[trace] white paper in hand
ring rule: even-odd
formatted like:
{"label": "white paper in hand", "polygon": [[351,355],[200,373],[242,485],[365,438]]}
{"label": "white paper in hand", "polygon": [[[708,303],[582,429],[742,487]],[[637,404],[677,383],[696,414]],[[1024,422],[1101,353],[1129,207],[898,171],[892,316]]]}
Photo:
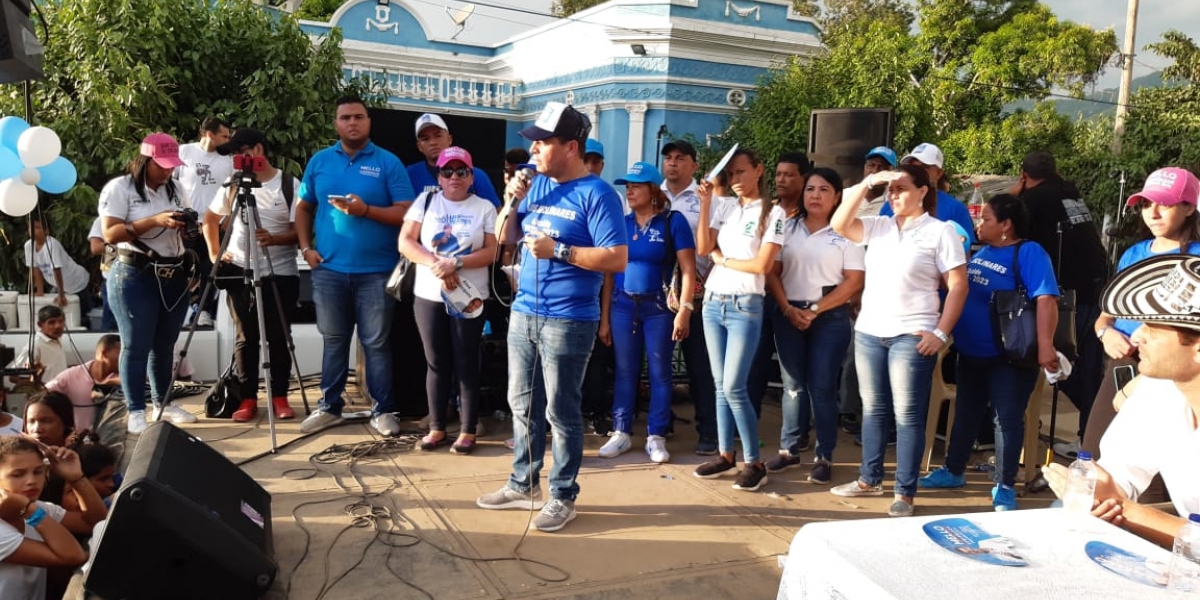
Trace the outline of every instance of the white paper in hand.
{"label": "white paper in hand", "polygon": [[733,147],[727,152],[717,164],[708,174],[705,178],[705,180],[715,183],[715,179],[718,174],[725,169],[734,154],[738,150],[739,144],[735,143]]}

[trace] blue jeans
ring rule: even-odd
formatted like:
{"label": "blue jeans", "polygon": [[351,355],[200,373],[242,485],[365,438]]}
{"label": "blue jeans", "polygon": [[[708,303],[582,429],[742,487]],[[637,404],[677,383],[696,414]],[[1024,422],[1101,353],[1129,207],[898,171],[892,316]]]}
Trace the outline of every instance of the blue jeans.
{"label": "blue jeans", "polygon": [[549,480],[551,498],[574,501],[580,491],[576,480],[581,466],[583,453],[582,382],[598,326],[597,322],[538,317],[514,311],[511,315],[508,334],[509,385],[508,389],[509,405],[513,415],[514,452],[512,474],[507,486],[523,493],[538,485],[545,454],[545,430],[547,422],[553,427],[553,464]]}
{"label": "blue jeans", "polygon": [[108,300],[117,323],[122,345],[119,361],[122,388],[128,411],[141,411],[146,409],[146,381],[149,374],[152,401],[160,406],[166,397],[172,377],[175,344],[187,313],[187,278],[181,266],[171,278],[160,278],[153,267],[140,268],[114,260],[107,277]]}
{"label": "blue jeans", "polygon": [[923,356],[915,349],[921,337],[912,334],[883,338],[856,331],[855,336],[856,362],[863,404],[863,459],[860,468],[860,481],[870,485],[881,485],[883,477],[883,464],[889,430],[889,419],[893,411],[897,429],[897,458],[895,494],[913,498],[917,490],[917,477],[925,444],[925,429],[933,372],[937,362],[937,355]]}
{"label": "blue jeans", "polygon": [[714,380],[719,451],[725,454],[734,454],[734,434],[735,428],[741,438],[745,463],[753,463],[759,461],[759,444],[757,414],[750,400],[747,388],[748,377],[759,343],[763,318],[763,296],[755,294],[725,295],[708,292],[706,296],[703,312],[704,328]]}
{"label": "blue jeans", "polygon": [[647,422],[648,435],[665,436],[671,424],[671,406],[673,386],[672,361],[675,342],[672,338],[675,315],[667,308],[662,294],[633,297],[618,290],[614,295],[610,316],[610,321],[615,359],[615,373],[613,411],[613,430],[631,433],[636,406],[638,384],[640,377],[643,354],[647,356],[651,398]]}
{"label": "blue jeans", "polygon": [[768,294],[764,297],[762,326],[758,344],[748,377],[747,384],[748,395],[757,415],[761,415],[762,403],[771,382],[777,374],[782,377],[780,365],[771,356],[775,353],[774,320],[769,316],[780,311],[773,297]]}
{"label": "blue jeans", "polygon": [[[838,410],[838,381],[840,369],[851,340],[851,324],[848,307],[840,307],[821,314],[815,319],[807,330],[796,329],[779,309],[772,312],[774,339],[779,359],[784,390],[782,397],[782,424],[780,448],[794,455],[799,454],[799,438],[809,430],[810,418],[816,422],[816,458],[830,461],[837,441]],[[798,308],[805,303],[792,302]]]}
{"label": "blue jeans", "polygon": [[960,354],[956,365],[957,392],[955,403],[955,416],[945,464],[950,472],[961,475],[965,472],[967,461],[984,419],[990,413],[994,421],[997,465],[992,475],[994,482],[1010,486],[1015,484],[1024,435],[1024,418],[1029,399],[1035,388],[1039,372],[1037,368],[1016,368],[1000,357],[976,358]]}
{"label": "blue jeans", "polygon": [[714,441],[718,438],[715,411],[715,392],[711,366],[709,359],[703,321],[703,300],[695,300],[696,310],[691,313],[688,337],[681,341],[680,345],[687,371],[689,386],[689,395],[694,405],[696,427],[699,439],[703,441]]}
{"label": "blue jeans", "polygon": [[343,393],[347,381],[353,334],[357,323],[359,340],[363,346],[368,394],[372,402],[372,411],[375,415],[394,412],[392,396],[392,353],[390,343],[390,333],[395,302],[384,290],[391,272],[373,273],[340,273],[321,266],[312,271],[312,290],[318,330],[324,339],[321,380],[322,398],[318,406],[320,410],[340,416],[344,405]]}

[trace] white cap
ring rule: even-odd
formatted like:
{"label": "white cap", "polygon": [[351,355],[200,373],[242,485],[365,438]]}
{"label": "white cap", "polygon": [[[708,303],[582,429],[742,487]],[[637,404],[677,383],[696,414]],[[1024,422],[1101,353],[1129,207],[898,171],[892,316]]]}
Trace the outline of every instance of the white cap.
{"label": "white cap", "polygon": [[435,126],[449,132],[448,128],[445,122],[438,114],[427,113],[422,115],[416,120],[415,127],[415,135],[419,136],[419,135],[423,129],[429,126]]}
{"label": "white cap", "polygon": [[921,143],[900,161],[902,165],[910,159],[914,159],[920,161],[923,165],[935,166],[939,168],[943,168],[944,162],[944,156],[939,147],[930,143]]}

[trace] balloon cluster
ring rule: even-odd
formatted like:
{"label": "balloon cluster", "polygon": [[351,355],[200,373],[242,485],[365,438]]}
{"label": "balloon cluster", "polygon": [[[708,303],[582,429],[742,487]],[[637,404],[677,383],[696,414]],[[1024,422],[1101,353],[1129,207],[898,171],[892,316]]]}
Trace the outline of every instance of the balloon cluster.
{"label": "balloon cluster", "polygon": [[13,116],[0,117],[0,212],[17,217],[26,215],[36,207],[38,199],[37,187],[50,194],[61,194],[71,189],[77,181],[77,170],[69,160],[60,156],[62,142],[55,132],[45,127],[32,127],[23,119]]}

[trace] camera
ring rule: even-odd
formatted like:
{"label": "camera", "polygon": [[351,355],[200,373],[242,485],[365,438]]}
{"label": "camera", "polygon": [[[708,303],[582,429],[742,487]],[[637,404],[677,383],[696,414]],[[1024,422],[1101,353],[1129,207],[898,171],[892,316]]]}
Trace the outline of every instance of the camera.
{"label": "camera", "polygon": [[233,155],[233,165],[235,170],[246,172],[258,172],[266,169],[266,158],[263,156],[254,156],[247,154]]}
{"label": "camera", "polygon": [[173,218],[178,222],[183,223],[183,228],[182,237],[189,240],[198,238],[200,235],[199,220],[199,214],[194,210],[190,208],[185,208],[176,212]]}

